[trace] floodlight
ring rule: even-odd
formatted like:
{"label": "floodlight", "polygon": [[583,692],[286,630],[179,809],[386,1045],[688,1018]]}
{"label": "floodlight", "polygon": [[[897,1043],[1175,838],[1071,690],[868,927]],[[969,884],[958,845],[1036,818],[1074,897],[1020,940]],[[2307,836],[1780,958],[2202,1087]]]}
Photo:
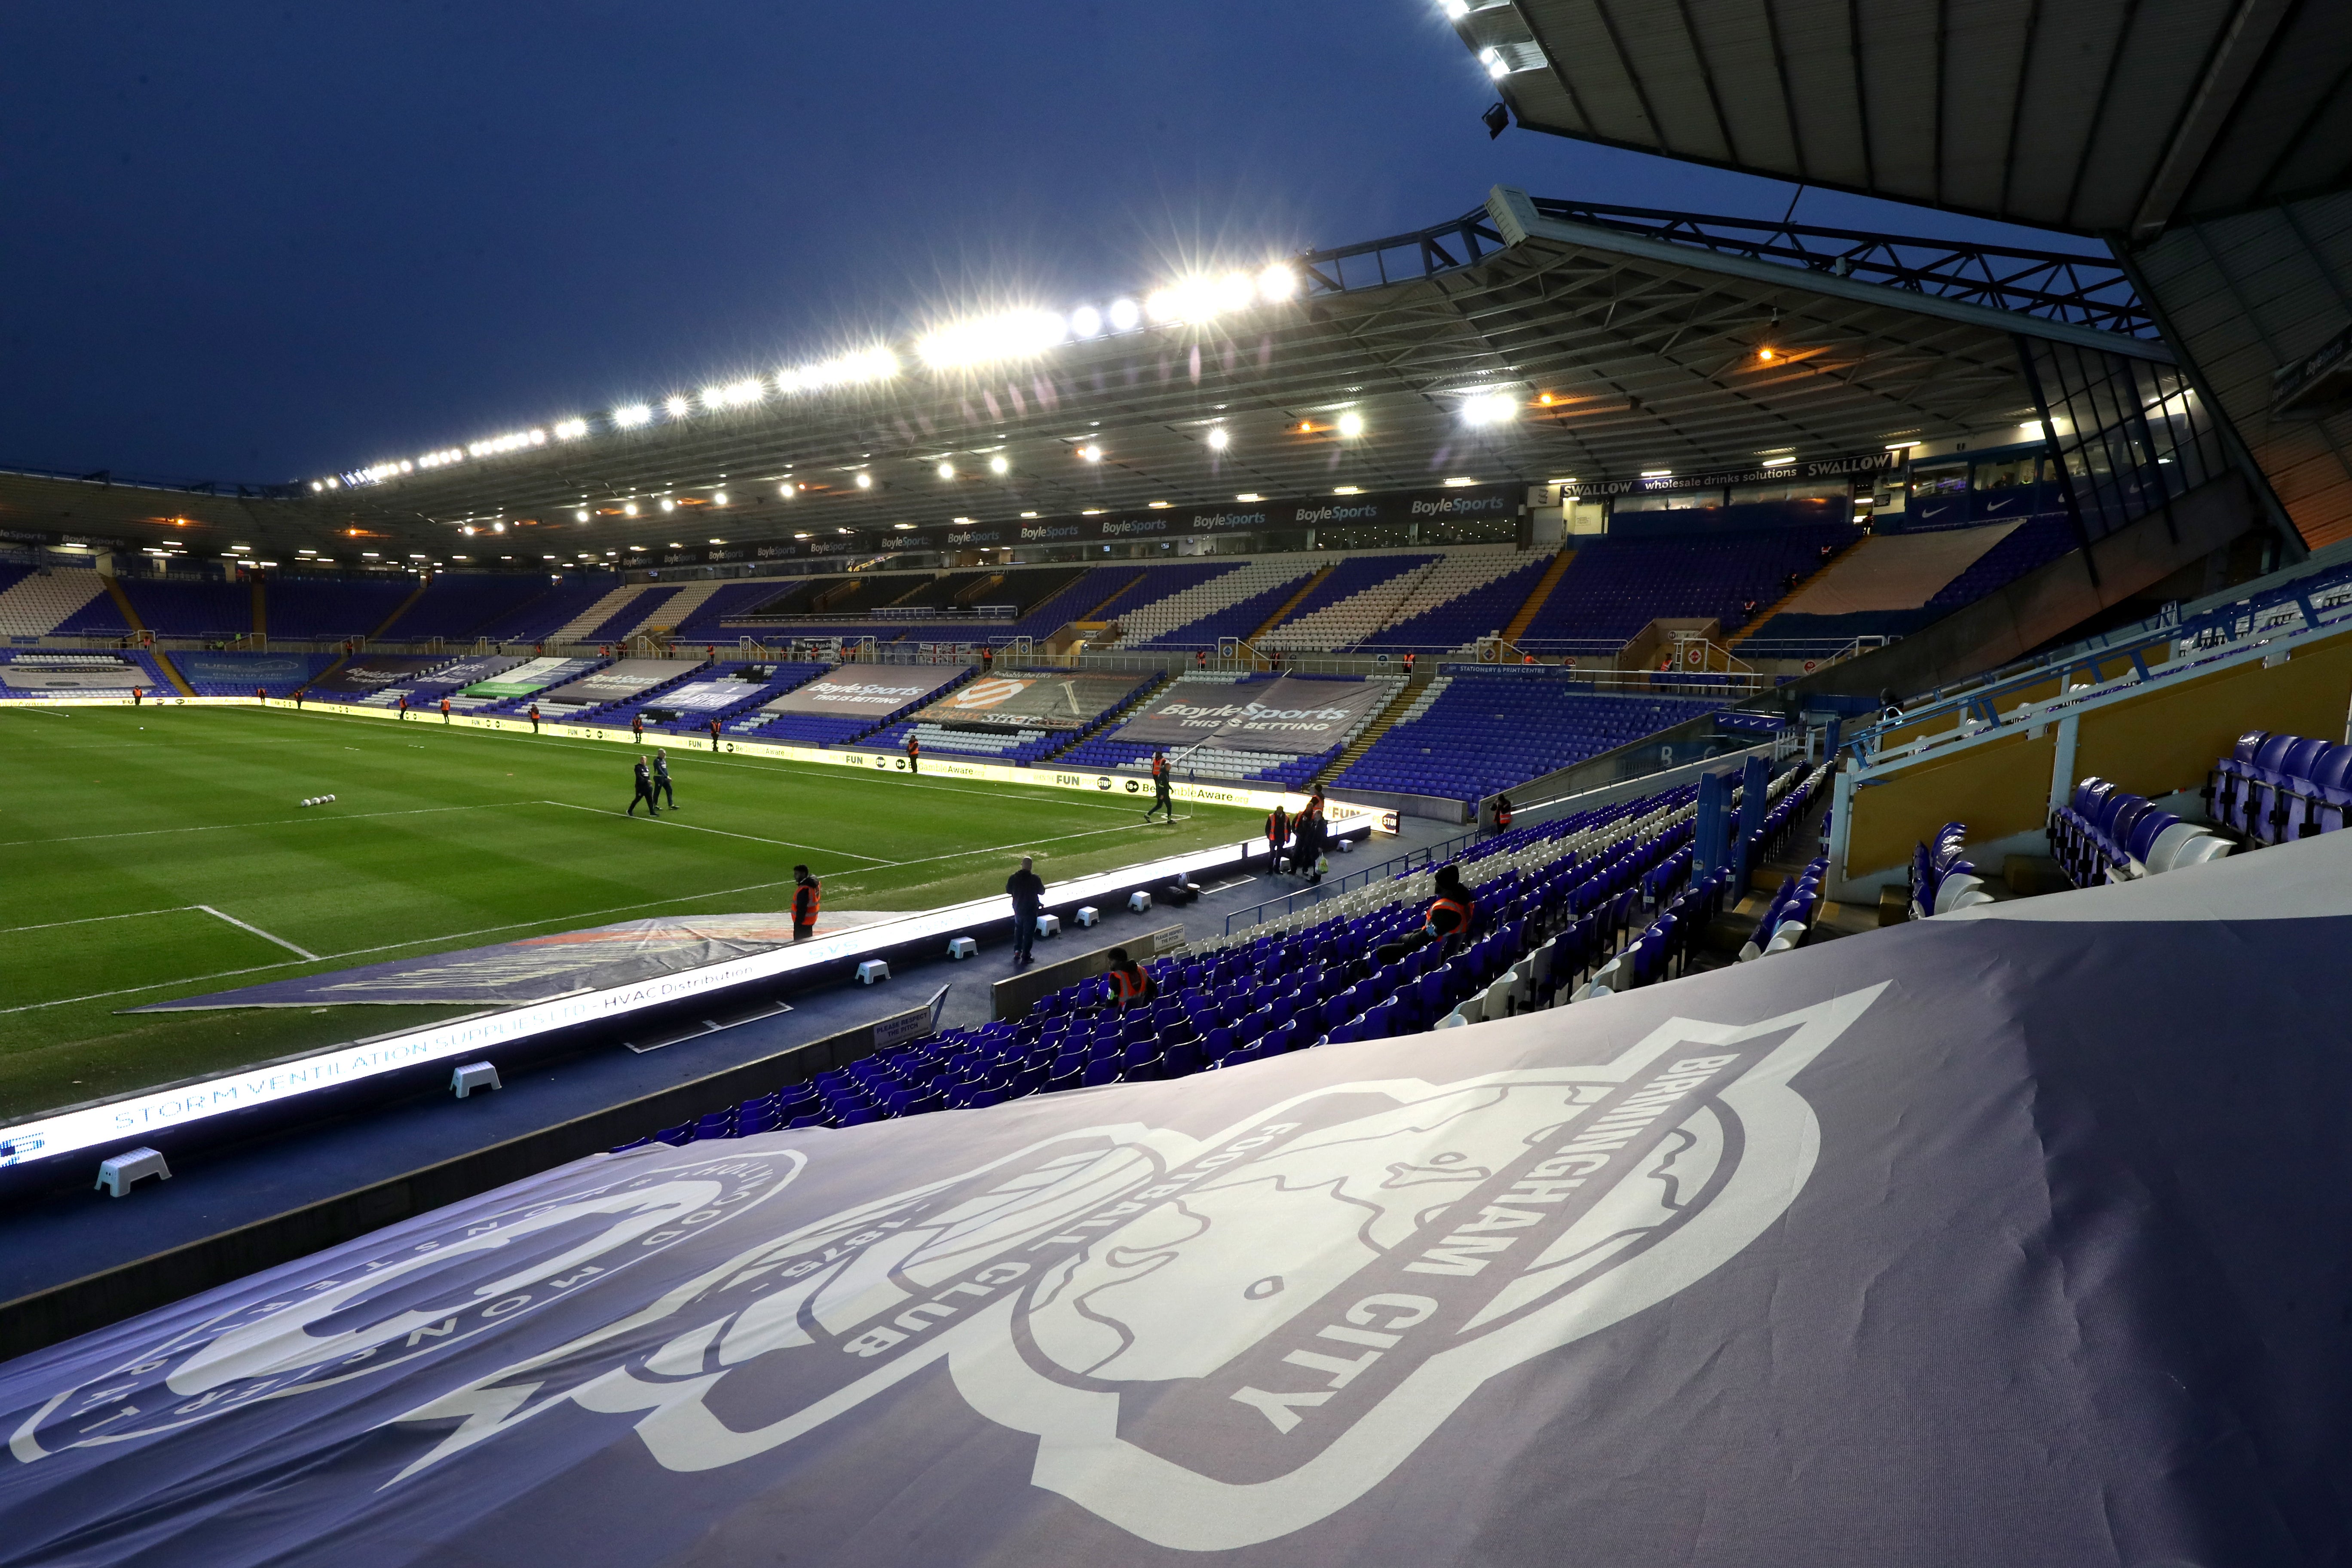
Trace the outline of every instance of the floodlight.
{"label": "floodlight", "polygon": [[1490,47],[1481,51],[1479,58],[1486,65],[1491,79],[1499,79],[1509,73],[1509,67],[1496,48]]}
{"label": "floodlight", "polygon": [[1364,427],[1361,416],[1352,410],[1341,414],[1338,423],[1339,433],[1344,437],[1352,438],[1361,435]]}
{"label": "floodlight", "polygon": [[1235,499],[1237,502],[1247,503],[1253,503],[1260,501],[1262,498],[1258,492],[1245,492],[1237,495]]}
{"label": "floodlight", "polygon": [[502,533],[506,531],[506,525],[502,521],[493,524],[492,532]]}
{"label": "floodlight", "polygon": [[942,480],[952,480],[955,477],[955,470],[951,462],[942,460],[937,467],[937,475]]}
{"label": "floodlight", "polygon": [[1010,466],[1008,458],[1000,453],[991,458],[989,467],[993,473],[1001,476],[1008,473]]}
{"label": "floodlight", "polygon": [[726,506],[729,502],[728,493],[723,490],[714,492],[712,499],[712,504],[719,506]]}
{"label": "floodlight", "polygon": [[576,521],[582,523],[585,523],[590,521],[591,514],[588,510],[583,508],[576,510],[575,515]]}
{"label": "floodlight", "polygon": [[1475,395],[1465,400],[1463,410],[1465,419],[1473,425],[1483,426],[1507,422],[1515,416],[1517,410],[1516,400],[1507,394],[1496,392]]}
{"label": "floodlight", "polygon": [[1101,313],[1090,306],[1081,306],[1070,315],[1070,329],[1073,335],[1081,338],[1090,338],[1101,332],[1103,322]]}
{"label": "floodlight", "polygon": [[[572,418],[559,422],[552,427],[554,436],[560,440],[578,439],[586,436],[589,428],[586,420],[580,418]],[[404,463],[404,472],[407,468]]]}
{"label": "floodlight", "polygon": [[652,410],[645,404],[635,404],[617,408],[614,413],[614,421],[616,426],[629,428],[642,426],[650,420]]}
{"label": "floodlight", "polygon": [[1102,452],[1098,446],[1091,443],[1078,449],[1077,455],[1085,461],[1091,463],[1098,462],[1101,458]]}
{"label": "floodlight", "polygon": [[1234,272],[1216,281],[1213,293],[1213,303],[1219,310],[1237,310],[1247,306],[1256,295],[1255,281],[1248,274]]}
{"label": "floodlight", "polygon": [[666,513],[673,512],[676,509],[676,502],[672,498],[664,497],[660,502],[660,510]]}
{"label": "floodlight", "polygon": [[1214,450],[1222,451],[1227,447],[1230,437],[1228,432],[1223,426],[1211,427],[1206,438],[1208,445]]}
{"label": "floodlight", "polygon": [[873,479],[869,472],[861,471],[856,474],[855,481],[858,489],[872,489]]}
{"label": "floodlight", "polygon": [[476,534],[476,529],[471,525],[464,525],[461,531],[467,536],[470,537]]}
{"label": "floodlight", "polygon": [[1108,321],[1114,331],[1124,331],[1131,330],[1137,326],[1140,319],[1140,310],[1135,301],[1124,298],[1112,302],[1108,310]]}
{"label": "floodlight", "polygon": [[682,395],[674,395],[666,400],[664,406],[668,416],[674,419],[686,417],[689,411],[690,405],[688,399]]}
{"label": "floodlight", "polygon": [[323,490],[324,487],[323,481],[314,480],[311,484],[311,488],[315,493]]}
{"label": "floodlight", "polygon": [[1497,139],[1509,125],[1509,113],[1505,104],[1498,100],[1483,112],[1481,118],[1489,133],[1490,140]]}
{"label": "floodlight", "polygon": [[623,510],[625,515],[635,518],[639,512],[635,501],[625,503]]}
{"label": "floodlight", "polygon": [[1298,279],[1296,273],[1287,265],[1276,264],[1266,268],[1257,276],[1257,290],[1267,301],[1279,301],[1288,299],[1296,292]]}
{"label": "floodlight", "polygon": [[787,481],[779,486],[779,498],[787,500],[794,498],[797,487],[793,483]]}
{"label": "floodlight", "polygon": [[1674,471],[1670,469],[1660,469],[1658,470],[1646,470],[1641,471],[1640,477],[1643,479],[1652,479],[1671,477]]}

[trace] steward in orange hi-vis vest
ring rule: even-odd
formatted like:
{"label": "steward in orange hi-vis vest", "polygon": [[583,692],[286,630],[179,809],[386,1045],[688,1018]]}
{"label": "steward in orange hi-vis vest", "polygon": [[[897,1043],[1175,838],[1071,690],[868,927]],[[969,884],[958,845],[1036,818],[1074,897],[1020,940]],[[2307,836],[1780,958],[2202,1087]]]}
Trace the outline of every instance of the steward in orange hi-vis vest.
{"label": "steward in orange hi-vis vest", "polygon": [[1116,948],[1108,955],[1113,966],[1108,974],[1113,984],[1115,1001],[1120,1008],[1144,1004],[1151,999],[1155,989],[1150,976],[1140,963],[1133,962],[1124,948]]}
{"label": "steward in orange hi-vis vest", "polygon": [[793,869],[796,883],[792,908],[794,942],[805,940],[812,935],[821,909],[821,884],[805,865],[796,865]]}

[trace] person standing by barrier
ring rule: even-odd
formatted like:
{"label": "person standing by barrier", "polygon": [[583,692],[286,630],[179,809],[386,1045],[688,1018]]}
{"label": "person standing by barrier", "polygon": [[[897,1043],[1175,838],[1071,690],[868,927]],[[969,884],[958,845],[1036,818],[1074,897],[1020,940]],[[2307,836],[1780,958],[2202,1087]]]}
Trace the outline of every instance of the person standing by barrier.
{"label": "person standing by barrier", "polygon": [[409,706],[406,695],[403,693],[396,700],[399,719],[404,722],[409,715]]}
{"label": "person standing by barrier", "polygon": [[143,688],[134,687],[133,691],[134,708],[143,706]]}
{"label": "person standing by barrier", "polygon": [[1322,874],[1319,868],[1327,841],[1328,823],[1322,794],[1318,790],[1310,797],[1296,824],[1297,844],[1294,853],[1293,870],[1309,878],[1310,881],[1319,883]]}
{"label": "person standing by barrier", "polygon": [[1032,962],[1031,949],[1035,936],[1037,921],[1043,911],[1044,881],[1033,870],[1034,857],[1023,856],[1015,872],[1007,879],[1006,891],[1012,901],[1014,928],[1014,968],[1024,967]]}
{"label": "person standing by barrier", "polygon": [[529,710],[529,718],[533,734],[537,736],[541,731],[541,714],[538,704],[533,700]]}
{"label": "person standing by barrier", "polygon": [[708,727],[709,731],[711,750],[716,753],[720,748],[721,722],[718,716],[714,715],[709,719]]}
{"label": "person standing by barrier", "polygon": [[446,726],[451,722],[451,703],[447,697],[444,695],[439,703],[440,711]]}
{"label": "person standing by barrier", "polygon": [[666,748],[656,748],[652,766],[655,788],[662,796],[666,805],[672,810],[677,809],[671,780],[667,763]]}
{"label": "person standing by barrier", "polygon": [[632,716],[631,727],[633,737],[633,743],[642,744],[644,734],[644,725],[641,712]]}
{"label": "person standing by barrier", "polygon": [[642,803],[647,806],[649,816],[658,818],[659,811],[654,794],[652,777],[646,761],[641,756],[634,763],[635,794],[625,815],[633,816],[637,804]]}
{"label": "person standing by barrier", "polygon": [[793,941],[797,942],[812,937],[821,909],[821,884],[804,863],[793,867],[795,884],[792,908]]}
{"label": "person standing by barrier", "polygon": [[1150,764],[1155,794],[1154,805],[1144,813],[1144,820],[1148,823],[1155,813],[1165,812],[1168,825],[1174,823],[1169,761],[1165,750],[1155,750]]}
{"label": "person standing by barrier", "polygon": [[916,732],[910,729],[906,741],[906,752],[908,763],[908,770],[910,774],[919,774],[919,765],[920,745]]}
{"label": "person standing by barrier", "polygon": [[1495,830],[1497,834],[1507,832],[1510,828],[1513,818],[1513,806],[1507,795],[1498,793],[1493,803],[1493,822]]}
{"label": "person standing by barrier", "polygon": [[1279,871],[1284,853],[1291,837],[1290,818],[1278,802],[1267,816],[1265,829],[1269,858],[1268,871]]}
{"label": "person standing by barrier", "polygon": [[1414,650],[1409,649],[1402,654],[1402,661],[1404,673],[1409,680],[1412,676],[1414,668],[1415,654]]}

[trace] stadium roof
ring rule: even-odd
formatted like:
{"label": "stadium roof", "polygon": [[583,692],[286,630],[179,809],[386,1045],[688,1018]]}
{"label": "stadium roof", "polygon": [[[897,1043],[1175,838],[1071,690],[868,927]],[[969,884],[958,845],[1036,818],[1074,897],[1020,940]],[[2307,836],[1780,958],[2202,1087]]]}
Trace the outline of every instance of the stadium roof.
{"label": "stadium roof", "polygon": [[1448,0],[1458,34],[1485,60],[1522,125],[1583,140],[2050,228],[2147,237],[2175,218],[2206,217],[2343,187],[2352,171],[2352,7],[2338,0],[2006,0],[1963,7],[1930,0]]}
{"label": "stadium roof", "polygon": [[[636,424],[602,416],[581,430],[295,498],[231,500],[46,479],[0,482],[0,525],[251,545],[282,563],[301,548],[330,557],[574,563],[631,547],[784,538],[797,531],[847,530],[886,545],[894,526],[1175,506],[1426,487],[1446,480],[1589,479],[1752,464],[1765,455],[1828,458],[1912,439],[2013,443],[2034,408],[2018,369],[2017,333],[2055,338],[2158,360],[2169,358],[2117,268],[2099,258],[1542,201],[1498,188],[1484,207],[1435,229],[1300,257],[1297,296],[960,369],[927,369],[904,344],[897,374],[793,392],[726,390]],[[70,523],[27,515],[71,502]]]}

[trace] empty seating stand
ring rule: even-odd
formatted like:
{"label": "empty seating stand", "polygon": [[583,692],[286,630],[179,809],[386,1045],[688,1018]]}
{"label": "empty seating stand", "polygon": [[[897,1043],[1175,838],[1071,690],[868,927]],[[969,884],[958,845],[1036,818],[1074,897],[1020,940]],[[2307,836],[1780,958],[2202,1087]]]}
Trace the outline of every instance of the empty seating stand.
{"label": "empty seating stand", "polygon": [[2216,763],[2204,790],[2209,818],[2260,845],[2273,845],[2343,828],[2352,809],[2352,747],[2315,739],[2255,731],[2240,736],[2231,756]]}
{"label": "empty seating stand", "polygon": [[1981,891],[1982,882],[1973,864],[1965,858],[1966,826],[1958,822],[1946,824],[1938,832],[1934,845],[1916,845],[1911,868],[1908,906],[1911,919],[1924,919],[1992,901],[1990,895]]}
{"label": "empty seating stand", "polygon": [[[1042,998],[1019,1018],[948,1030],[642,1137],[620,1149],[747,1136],[777,1130],[844,1127],[945,1110],[983,1108],[1032,1094],[1223,1070],[1320,1045],[1407,1035],[1573,1001],[1591,972],[1607,967],[1622,987],[1667,981],[1686,961],[1737,879],[1732,870],[1691,877],[1696,786],[1687,786],[1496,835],[1452,859],[1476,901],[1469,930],[1448,941],[1408,945],[1433,896],[1434,866],[1418,867],[1270,923],[1148,963],[1155,992],[1148,1004],[1118,1008],[1106,977],[1082,981]],[[1829,770],[1793,767],[1771,781],[1771,821],[1786,826],[1819,792]]]}
{"label": "empty seating stand", "polygon": [[2202,825],[2191,823],[2158,807],[2147,797],[2126,792],[2111,782],[2093,777],[2079,782],[2068,804],[2052,814],[2048,829],[2053,857],[2075,887],[2134,880],[2222,858],[2231,852],[2232,845]]}

